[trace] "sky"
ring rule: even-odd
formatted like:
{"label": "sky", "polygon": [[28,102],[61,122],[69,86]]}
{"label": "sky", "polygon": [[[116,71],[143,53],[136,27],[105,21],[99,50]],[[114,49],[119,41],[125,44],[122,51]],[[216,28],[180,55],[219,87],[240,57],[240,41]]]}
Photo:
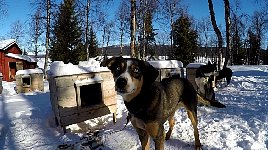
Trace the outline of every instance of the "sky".
{"label": "sky", "polygon": [[[10,34],[10,26],[15,22],[19,20],[22,23],[27,23],[31,20],[29,18],[34,11],[32,6],[33,5],[29,4],[35,0],[5,0],[7,7],[8,12],[7,16],[1,19],[0,22],[0,39],[7,39],[8,37],[7,36],[9,32]],[[189,14],[193,16],[194,18],[199,19],[209,16],[209,12],[208,7],[207,0],[184,0],[184,3],[188,6]],[[223,25],[224,25],[224,13],[223,0],[213,0],[217,23]],[[244,11],[250,14],[258,7],[256,3],[253,2],[256,0],[239,0],[241,1],[241,5],[242,11]],[[117,11],[119,0],[114,0],[114,4],[111,8],[111,12],[112,11],[114,7],[114,10]],[[113,17],[113,12],[109,14]],[[233,3],[233,0],[229,1]]]}

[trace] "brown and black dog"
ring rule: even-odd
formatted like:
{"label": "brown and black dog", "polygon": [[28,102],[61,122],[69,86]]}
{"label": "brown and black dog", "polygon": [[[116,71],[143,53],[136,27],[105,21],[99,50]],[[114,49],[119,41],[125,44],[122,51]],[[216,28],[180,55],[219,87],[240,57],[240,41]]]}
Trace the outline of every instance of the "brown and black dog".
{"label": "brown and black dog", "polygon": [[[147,62],[138,59],[118,57],[114,57],[107,60],[104,64],[110,69],[113,74],[118,94],[122,96],[125,104],[130,114],[130,120],[137,132],[143,149],[149,150],[149,137],[152,137],[155,143],[155,150],[164,150],[164,140],[169,139],[175,123],[174,118],[174,114],[177,109],[182,106],[186,108],[187,114],[193,125],[195,141],[195,149],[201,149],[201,144],[199,138],[199,134],[197,126],[198,122],[197,117],[197,104],[199,100],[206,105],[211,105],[217,107],[225,107],[224,105],[218,102],[203,99],[198,95],[193,86],[187,79],[183,78],[174,77],[164,79],[160,82],[155,82],[155,80],[158,76],[159,72]],[[168,120],[169,122],[169,129],[167,133],[165,133],[163,124]]]}

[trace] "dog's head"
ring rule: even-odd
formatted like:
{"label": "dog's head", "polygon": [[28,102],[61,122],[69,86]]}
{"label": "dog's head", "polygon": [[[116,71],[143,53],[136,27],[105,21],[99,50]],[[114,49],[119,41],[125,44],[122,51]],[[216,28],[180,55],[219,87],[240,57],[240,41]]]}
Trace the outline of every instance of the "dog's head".
{"label": "dog's head", "polygon": [[111,71],[113,75],[115,82],[116,87],[115,87],[118,94],[122,96],[124,100],[129,102],[141,92],[142,88],[146,87],[154,82],[158,75],[158,71],[152,66],[147,62],[138,59],[132,58],[114,57],[105,61],[103,64],[108,67]]}
{"label": "dog's head", "polygon": [[212,75],[216,75],[217,71],[217,66],[215,62],[212,64],[209,60],[207,65],[204,65],[200,67],[200,71],[201,71],[203,75],[208,77]]}
{"label": "dog's head", "polygon": [[209,69],[210,67],[210,72],[213,72],[217,71],[217,66],[215,61],[213,64],[212,64],[209,60],[207,65]]}

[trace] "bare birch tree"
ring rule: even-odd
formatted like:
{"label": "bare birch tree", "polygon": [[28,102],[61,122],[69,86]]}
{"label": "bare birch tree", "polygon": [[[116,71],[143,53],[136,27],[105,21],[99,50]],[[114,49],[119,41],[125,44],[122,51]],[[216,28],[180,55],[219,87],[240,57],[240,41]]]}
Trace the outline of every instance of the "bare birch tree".
{"label": "bare birch tree", "polygon": [[85,16],[86,20],[86,23],[85,21],[86,26],[85,31],[85,46],[87,50],[87,60],[89,60],[89,37],[88,39],[89,35],[89,21],[90,7],[90,3],[91,1],[90,0],[86,0],[86,12],[85,10],[86,14],[86,18]]}
{"label": "bare birch tree", "polygon": [[119,23],[120,45],[120,55],[123,55],[123,39],[126,34],[127,31],[129,31],[130,17],[130,8],[126,0],[122,0],[120,4],[119,9],[117,13],[117,18],[119,19],[117,19]]}
{"label": "bare birch tree", "polygon": [[18,44],[21,44],[24,36],[25,31],[24,28],[24,24],[19,20],[18,20],[13,23],[12,24],[10,30],[10,34],[9,32],[10,38],[11,38],[15,39]]}
{"label": "bare birch tree", "polygon": [[40,51],[39,48],[40,46],[39,41],[41,34],[42,36],[43,30],[43,23],[41,11],[41,10],[40,6],[36,11],[33,17],[32,16],[31,28],[30,35],[32,36],[34,45],[34,54],[37,59],[37,56]]}
{"label": "bare birch tree", "polygon": [[[173,25],[175,20],[178,18],[183,11],[182,4],[182,0],[163,0],[161,4],[160,3],[161,7],[161,13],[163,16],[164,17],[163,20],[168,20],[170,27],[170,31],[173,31],[174,27]],[[170,44],[172,48],[173,46],[173,36],[170,36]],[[165,22],[166,25],[166,21]]]}
{"label": "bare birch tree", "polygon": [[58,7],[55,0],[33,0],[33,6],[37,8],[37,9],[41,8],[40,9],[42,13],[42,15],[41,17],[44,22],[45,34],[45,42],[44,40],[45,46],[45,54],[44,71],[44,77],[47,78],[47,74],[48,62],[49,57],[50,41],[51,23],[51,16],[53,13],[52,8]]}
{"label": "bare birch tree", "polygon": [[131,0],[131,21],[130,26],[131,38],[130,47],[131,57],[134,58],[136,57],[135,43],[136,33],[136,0]]}
{"label": "bare birch tree", "polygon": [[218,60],[218,68],[220,69],[222,61],[223,50],[222,46],[223,48],[223,41],[222,34],[220,30],[217,25],[216,19],[215,18],[215,14],[213,5],[212,0],[208,0],[208,3],[210,15],[211,22],[215,33],[216,33],[218,40],[218,49],[219,47],[218,55],[219,59]]}
{"label": "bare birch tree", "polygon": [[232,63],[232,58],[230,58],[231,55],[229,54],[233,53],[231,51],[231,46],[230,42],[231,36],[230,32],[231,26],[230,9],[230,5],[229,0],[224,0],[225,13],[225,17],[226,31],[226,52],[224,66],[222,67],[226,67],[227,65]]}
{"label": "bare birch tree", "polygon": [[153,21],[154,15],[156,11],[159,6],[159,4],[157,0],[139,0],[138,3],[136,10],[137,8],[137,31],[139,35],[138,40],[140,46],[139,47],[139,53],[138,53],[141,59],[145,59],[146,55],[149,51],[150,43],[152,43],[153,42],[155,33],[154,34]]}
{"label": "bare birch tree", "polygon": [[45,52],[45,56],[44,71],[44,76],[46,80],[47,78],[47,71],[49,55],[50,41],[50,33],[51,23],[50,25],[51,19],[50,21],[51,13],[51,2],[50,0],[46,0],[46,37],[45,50],[46,48]]}
{"label": "bare birch tree", "polygon": [[[245,23],[250,21],[247,21],[248,17],[244,12],[241,12],[240,4],[239,0],[235,0],[231,15],[232,15],[231,20],[231,38],[230,43],[232,50],[231,54],[230,52],[231,58],[231,64],[244,64],[244,62],[246,59],[246,50],[245,46],[243,49],[243,45],[246,46],[246,43],[247,39],[245,39],[245,36],[247,32],[246,29],[247,23]],[[244,40],[243,39],[244,37]],[[244,45],[243,43],[244,42]]]}

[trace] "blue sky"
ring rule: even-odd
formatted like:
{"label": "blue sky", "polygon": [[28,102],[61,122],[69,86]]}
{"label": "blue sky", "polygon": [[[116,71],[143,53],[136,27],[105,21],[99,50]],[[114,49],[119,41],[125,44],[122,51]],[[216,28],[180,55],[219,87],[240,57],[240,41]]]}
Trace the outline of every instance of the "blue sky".
{"label": "blue sky", "polygon": [[[9,34],[10,30],[10,27],[14,22],[18,20],[23,23],[29,22],[30,15],[32,14],[33,10],[32,6],[29,3],[35,0],[5,0],[7,4],[8,12],[8,16],[5,17],[0,20],[0,37],[5,38],[8,32]],[[193,16],[198,19],[209,16],[209,12],[208,7],[207,0],[184,0],[185,4],[189,6],[189,14]],[[224,24],[224,13],[223,0],[213,0],[215,13],[216,15],[217,23],[220,24]],[[248,14],[252,14],[253,10],[256,9],[257,5],[255,3],[254,5],[254,0],[240,0],[241,2],[242,11],[244,11],[248,13]],[[117,4],[118,4],[118,0],[114,0]],[[234,1],[235,0],[230,0],[230,2]]]}

